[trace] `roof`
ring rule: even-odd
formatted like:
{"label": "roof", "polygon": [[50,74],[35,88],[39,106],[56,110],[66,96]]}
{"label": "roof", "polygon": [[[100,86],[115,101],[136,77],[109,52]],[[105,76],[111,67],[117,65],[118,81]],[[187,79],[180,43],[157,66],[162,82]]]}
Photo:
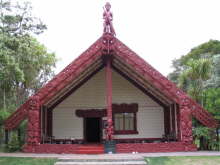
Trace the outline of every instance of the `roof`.
{"label": "roof", "polygon": [[174,103],[176,103],[180,106],[188,106],[191,110],[191,114],[204,125],[210,127],[217,127],[217,122],[209,112],[204,109],[197,103],[193,100],[185,93],[181,89],[177,88],[175,84],[170,81],[139,56],[120,41],[113,35],[109,33],[104,33],[101,37],[84,52],[51,80],[44,86],[35,94],[31,97],[21,106],[6,120],[4,124],[6,129],[10,130],[16,128],[20,123],[20,122],[28,117],[28,106],[30,101],[32,97],[38,97],[40,102],[40,106],[46,106],[53,108],[61,102],[59,101],[68,96],[68,94],[75,91],[79,87],[81,82],[88,78],[92,76],[102,68],[104,67],[103,57],[107,54],[111,54],[112,58],[112,63],[113,69],[117,70],[122,74],[138,84],[142,87],[147,90],[149,94],[161,100],[162,104],[167,105]]}

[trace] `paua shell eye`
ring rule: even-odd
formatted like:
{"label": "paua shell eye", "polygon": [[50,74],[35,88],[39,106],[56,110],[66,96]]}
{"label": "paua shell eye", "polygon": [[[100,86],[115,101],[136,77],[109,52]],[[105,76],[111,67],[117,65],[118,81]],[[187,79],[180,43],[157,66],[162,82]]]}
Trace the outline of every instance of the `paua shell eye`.
{"label": "paua shell eye", "polygon": [[104,39],[103,42],[104,44],[108,42]]}

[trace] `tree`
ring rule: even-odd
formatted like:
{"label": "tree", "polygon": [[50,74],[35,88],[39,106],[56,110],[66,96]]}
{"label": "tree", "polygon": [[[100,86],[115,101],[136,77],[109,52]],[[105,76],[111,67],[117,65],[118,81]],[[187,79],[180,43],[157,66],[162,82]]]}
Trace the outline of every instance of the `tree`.
{"label": "tree", "polygon": [[32,11],[31,3],[29,2],[24,2],[22,3],[18,1],[12,0],[0,0],[0,30],[1,32],[15,35],[34,34],[39,34],[41,33],[47,28],[45,24],[43,24],[41,20],[39,18],[32,16],[31,9]]}
{"label": "tree", "polygon": [[41,19],[32,16],[31,9],[31,4],[28,2],[21,2],[13,0],[0,0],[0,139],[2,139],[2,131],[1,129],[3,120],[20,105],[31,95],[53,76],[53,69],[55,66],[56,61],[55,54],[49,52],[44,45],[39,43],[34,36],[41,34],[46,28],[46,25],[42,23]]}
{"label": "tree", "polygon": [[211,88],[219,88],[220,86],[220,54],[216,54],[218,55],[214,55],[212,58],[213,64],[213,73],[211,77],[206,83],[206,87]]}
{"label": "tree", "polygon": [[[220,41],[215,40],[211,40],[198,46],[194,48],[187,54],[178,59],[175,59],[173,62],[174,71],[168,75],[168,78],[178,85],[193,98],[206,109],[218,120],[220,120],[220,107],[219,103],[220,89],[219,91],[220,83]],[[194,129],[195,137],[200,138],[200,148],[205,149],[210,149],[209,145],[214,149],[219,148],[219,147],[218,129],[213,137],[213,130],[201,126],[199,122],[194,120]],[[217,139],[213,138],[217,135]]]}
{"label": "tree", "polygon": [[168,78],[177,84],[180,73],[186,70],[188,61],[192,60],[197,60],[203,58],[207,59],[207,58],[212,60],[214,63],[215,61],[214,57],[215,58],[219,53],[220,55],[220,41],[216,40],[209,40],[209,41],[193,48],[192,48],[190,52],[185,55],[183,55],[178,59],[174,59],[172,63],[172,67],[174,68],[174,71],[168,75]]}
{"label": "tree", "polygon": [[[13,109],[24,102],[26,98],[34,92],[53,76],[52,68],[55,66],[56,59],[54,53],[48,53],[46,47],[38,42],[32,35],[41,34],[47,27],[42,23],[40,19],[32,16],[31,11],[31,6],[29,2],[19,3],[15,1],[5,0],[1,0],[0,3],[0,67],[1,71],[0,76],[0,97],[3,98],[0,102],[0,108],[3,107],[3,109],[9,108],[9,111]],[[15,105],[10,107],[11,102],[15,102]],[[6,101],[6,97],[8,98]]]}
{"label": "tree", "polygon": [[192,60],[188,61],[186,69],[179,75],[179,84],[177,85],[183,89],[194,99],[199,103],[203,104],[202,99],[202,95],[204,88],[205,81],[209,79],[211,76],[212,67],[212,63],[210,59],[202,59],[204,58],[196,60],[190,59]]}
{"label": "tree", "polygon": [[16,62],[15,57],[13,57],[12,52],[9,50],[4,46],[5,38],[0,35],[0,71],[1,69],[0,76],[0,85],[1,93],[3,97],[1,105],[3,104],[3,110],[7,109],[6,108],[6,93],[12,91],[13,87],[15,81],[23,81],[23,73]]}
{"label": "tree", "polygon": [[193,59],[195,59],[206,58],[204,57],[209,58],[215,56],[216,54],[220,54],[220,41],[216,40],[209,40],[209,41],[200,45],[195,47],[196,48],[191,49],[191,51],[186,55],[181,57],[182,64],[186,64],[188,60]]}
{"label": "tree", "polygon": [[[22,36],[4,35],[5,36],[0,38],[1,45],[0,43],[0,67],[1,71],[0,76],[0,95],[3,101],[2,103],[0,100],[0,108],[2,104],[4,109],[12,102],[16,103],[12,109],[13,109],[24,102],[28,96],[34,92],[38,89],[47,81],[53,76],[52,67],[56,66],[55,65],[56,59],[54,53],[48,53],[46,47],[38,42],[37,40],[29,35],[26,34]],[[8,100],[5,99],[7,96]]]}

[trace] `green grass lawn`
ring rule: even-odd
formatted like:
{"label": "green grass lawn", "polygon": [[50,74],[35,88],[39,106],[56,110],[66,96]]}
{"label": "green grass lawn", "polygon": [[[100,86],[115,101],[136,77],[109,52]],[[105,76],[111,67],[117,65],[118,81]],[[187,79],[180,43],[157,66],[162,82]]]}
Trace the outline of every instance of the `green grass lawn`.
{"label": "green grass lawn", "polygon": [[179,156],[175,157],[148,157],[144,159],[147,161],[148,165],[220,165],[220,156]]}
{"label": "green grass lawn", "polygon": [[48,158],[25,158],[9,157],[0,157],[0,165],[54,165],[54,164],[57,160],[58,159]]}

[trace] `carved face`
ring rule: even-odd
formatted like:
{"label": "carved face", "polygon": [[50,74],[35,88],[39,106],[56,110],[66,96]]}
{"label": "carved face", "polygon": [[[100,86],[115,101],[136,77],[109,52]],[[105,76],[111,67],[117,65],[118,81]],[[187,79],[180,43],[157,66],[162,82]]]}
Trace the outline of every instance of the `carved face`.
{"label": "carved face", "polygon": [[108,1],[105,6],[106,10],[109,11],[111,7],[110,3]]}

